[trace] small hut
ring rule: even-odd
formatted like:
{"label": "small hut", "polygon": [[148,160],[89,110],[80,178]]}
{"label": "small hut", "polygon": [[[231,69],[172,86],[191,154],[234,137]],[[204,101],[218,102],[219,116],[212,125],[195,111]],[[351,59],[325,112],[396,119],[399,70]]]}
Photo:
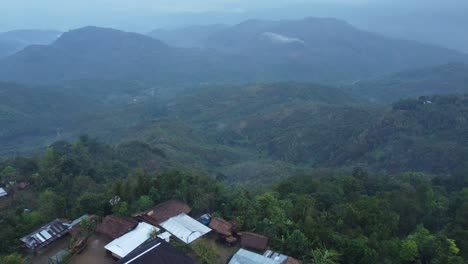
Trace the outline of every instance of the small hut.
{"label": "small hut", "polygon": [[111,239],[115,239],[121,236],[134,229],[138,224],[138,222],[134,220],[129,218],[125,218],[112,215],[107,215],[103,220],[98,226],[96,231],[101,234],[105,235]]}
{"label": "small hut", "polygon": [[233,235],[232,231],[233,227],[232,223],[229,222],[223,219],[218,217],[215,217],[211,219],[209,226],[211,228],[218,234],[220,240],[225,242],[229,244],[230,245],[234,244],[237,240]]}
{"label": "small hut", "polygon": [[157,226],[171,218],[181,214],[190,214],[191,209],[188,205],[183,202],[176,200],[170,200],[163,203],[157,205],[151,209],[137,214],[136,217],[142,221],[146,222],[155,226]]}
{"label": "small hut", "polygon": [[239,235],[241,239],[240,240],[241,247],[248,249],[253,250],[257,252],[262,252],[266,250],[268,242],[268,237],[259,234],[247,232],[243,232],[238,234]]}

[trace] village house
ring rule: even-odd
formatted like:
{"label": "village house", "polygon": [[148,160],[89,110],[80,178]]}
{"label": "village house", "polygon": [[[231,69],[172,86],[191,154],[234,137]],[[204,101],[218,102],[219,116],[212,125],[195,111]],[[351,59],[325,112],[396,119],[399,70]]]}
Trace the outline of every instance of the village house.
{"label": "village house", "polygon": [[148,223],[157,226],[171,218],[180,214],[190,214],[191,209],[188,205],[180,201],[176,200],[170,200],[163,203],[157,205],[151,209],[138,214],[136,214],[137,219]]}
{"label": "village house", "polygon": [[167,231],[157,236],[165,241],[169,241],[171,234],[186,244],[191,243],[212,230],[210,228],[189,216],[191,209],[188,205],[183,202],[176,200],[170,200],[157,205],[151,209],[135,215],[135,217],[141,221],[160,227]]}
{"label": "village house", "polygon": [[194,219],[184,213],[182,213],[167,220],[161,223],[160,226],[183,242],[189,244],[211,231],[211,229]]}
{"label": "village house", "polygon": [[299,264],[299,261],[291,257],[278,253],[268,250],[262,255],[244,249],[240,249],[231,259],[228,264]]}
{"label": "village house", "polygon": [[161,239],[155,239],[138,248],[133,251],[125,257],[119,260],[116,264],[151,264],[155,263],[162,264],[194,264],[195,262],[188,256],[179,251],[171,245],[165,241]]}
{"label": "village house", "polygon": [[119,217],[112,215],[107,215],[103,220],[97,227],[96,231],[100,234],[104,235],[112,239],[116,239],[121,236],[134,229],[138,224],[138,222],[130,218]]}
{"label": "village house", "polygon": [[262,252],[266,250],[268,243],[268,237],[259,234],[248,232],[237,233],[240,237],[240,243],[241,247],[247,249],[252,250],[258,252]]}
{"label": "village house", "polygon": [[51,244],[60,238],[70,233],[74,229],[78,227],[81,222],[89,217],[88,215],[84,215],[71,222],[66,220],[57,219],[45,225],[33,232],[28,235],[23,237],[20,239],[24,244],[24,246],[30,250],[35,251],[45,247]]}
{"label": "village house", "polygon": [[134,250],[147,241],[151,238],[152,234],[159,231],[159,228],[149,224],[142,222],[137,225],[134,229],[112,241],[104,247],[114,258],[120,259],[125,257]]}
{"label": "village house", "polygon": [[70,225],[64,221],[59,219],[57,219],[45,225],[33,232],[27,235],[20,239],[28,249],[32,250],[36,250],[45,247],[65,235],[69,232]]}
{"label": "village house", "polygon": [[237,240],[238,239],[234,237],[233,232],[233,224],[229,222],[224,219],[217,217],[213,217],[209,222],[209,227],[215,231],[218,235],[221,241],[225,241],[226,242],[230,245],[234,244]]}

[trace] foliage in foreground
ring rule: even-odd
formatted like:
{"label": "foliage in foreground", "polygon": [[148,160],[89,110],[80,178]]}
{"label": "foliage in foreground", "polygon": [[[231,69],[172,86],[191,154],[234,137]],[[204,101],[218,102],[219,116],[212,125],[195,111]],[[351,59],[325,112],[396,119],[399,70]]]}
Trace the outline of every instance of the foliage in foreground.
{"label": "foliage in foreground", "polygon": [[[20,237],[56,217],[73,219],[85,213],[97,214],[103,216],[109,214],[129,215],[157,203],[174,198],[183,200],[193,207],[194,214],[209,212],[238,222],[240,230],[258,232],[270,237],[270,248],[310,263],[435,263],[465,263],[468,259],[468,173],[455,174],[451,176],[431,178],[423,174],[407,173],[393,176],[375,175],[358,168],[353,171],[321,170],[287,179],[267,187],[229,185],[225,182],[194,171],[157,173],[138,169],[138,164],[124,164],[125,157],[116,154],[113,148],[82,137],[76,144],[61,143],[53,145],[47,152],[36,158],[20,158],[0,163],[0,171],[7,171],[7,176],[17,180],[27,180],[32,184],[26,191],[16,190],[10,199],[11,206],[1,213],[0,254],[20,253]],[[207,261],[212,258],[212,253],[200,246],[194,246],[200,256]],[[108,203],[113,196],[121,196],[121,202],[113,207]],[[33,211],[25,213],[25,207]]]}

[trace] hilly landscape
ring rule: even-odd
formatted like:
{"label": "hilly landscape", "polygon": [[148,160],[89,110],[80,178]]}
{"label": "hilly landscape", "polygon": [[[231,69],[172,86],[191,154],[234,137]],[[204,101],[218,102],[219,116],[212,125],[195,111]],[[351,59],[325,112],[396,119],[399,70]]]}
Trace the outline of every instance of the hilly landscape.
{"label": "hilly landscape", "polygon": [[[2,120],[2,154],[11,154],[15,151],[43,148],[55,140],[72,139],[85,134],[90,135],[108,143],[122,143],[128,141],[143,141],[165,153],[167,158],[180,166],[190,166],[226,175],[231,180],[269,182],[272,176],[267,173],[276,169],[275,173],[282,177],[319,167],[344,167],[363,166],[376,171],[396,173],[412,170],[438,174],[454,172],[464,167],[464,156],[468,154],[466,132],[467,101],[466,96],[442,95],[397,101],[391,106],[372,104],[346,93],[340,89],[327,86],[293,83],[280,83],[243,86],[210,87],[187,91],[183,95],[167,98],[152,97],[132,101],[139,96],[124,89],[118,97],[118,87],[113,92],[113,101],[102,95],[100,100],[77,94],[71,86],[59,93],[51,94],[50,90],[3,84],[4,92],[10,99],[2,102],[2,109],[7,115]],[[29,103],[20,104],[14,101],[22,92],[32,90],[35,95]],[[136,90],[143,88],[135,86]]]}
{"label": "hilly landscape", "polygon": [[[187,41],[181,45],[213,49],[242,56],[246,55],[255,57],[256,63],[266,67],[263,71],[274,73],[283,80],[334,82],[346,80],[351,81],[381,74],[431,65],[437,65],[445,62],[466,61],[466,56],[455,51],[414,42],[389,38],[373,33],[362,31],[343,21],[329,18],[307,18],[300,20],[282,20],[278,21],[256,20],[249,20],[233,26],[206,26],[194,31],[197,36],[190,36],[191,41]],[[186,32],[191,28],[183,28],[177,31],[172,31],[170,37],[165,34],[154,31],[149,35],[179,45],[187,36]]]}
{"label": "hilly landscape", "polygon": [[[190,138],[198,131],[213,142],[225,146],[244,149],[251,153],[258,155],[259,159],[266,158],[300,167],[318,167],[355,166],[360,165],[380,171],[385,171],[393,173],[414,170],[432,173],[446,173],[464,167],[463,157],[468,154],[466,146],[466,127],[467,106],[466,96],[447,96],[425,97],[398,102],[390,107],[361,103],[336,89],[328,87],[294,84],[283,84],[248,87],[241,89],[242,93],[232,93],[225,89],[220,93],[212,90],[198,92],[185,98],[169,102],[162,116],[153,116],[154,120],[146,119],[145,124],[158,123],[157,119],[176,120],[191,125]],[[158,133],[152,134],[151,130],[144,133],[152,138],[151,142],[162,148],[158,143]]]}
{"label": "hilly landscape", "polygon": [[148,36],[105,28],[87,27],[66,32],[51,45],[38,45],[30,46],[18,53],[0,61],[0,80],[30,84],[54,84],[64,81],[90,79],[141,81],[176,86],[205,84],[242,83],[286,81],[315,82],[334,84],[352,81],[416,67],[421,67],[453,62],[468,62],[468,55],[456,51],[407,41],[391,39],[359,30],[342,21],[331,19],[308,18],[296,21],[264,21],[252,20],[230,27],[215,31],[203,40],[203,48],[184,48],[174,47]]}
{"label": "hilly landscape", "polygon": [[359,81],[350,86],[345,86],[346,91],[356,96],[374,103],[392,103],[404,98],[413,98],[421,96],[429,96],[439,94],[468,94],[468,64],[453,64],[455,63],[409,70],[386,76],[382,76],[374,79]]}
{"label": "hilly landscape", "polygon": [[228,25],[218,24],[213,25],[197,26],[168,30],[169,29],[156,29],[152,31],[147,33],[147,35],[160,40],[172,46],[180,47],[193,48],[204,48],[205,46],[204,41],[210,36],[215,33],[224,29],[228,28]]}
{"label": "hilly landscape", "polygon": [[[340,19],[307,17],[303,19],[249,20],[232,25],[216,24],[175,29],[160,28],[144,34],[101,26],[84,26],[62,32],[50,30],[17,30],[0,34],[0,264],[47,263],[53,252],[66,252],[62,263],[118,263],[102,244],[109,239],[97,230],[109,217],[122,222],[145,221],[161,203],[185,203],[192,209],[183,216],[198,219],[203,215],[230,227],[228,233],[212,228],[213,235],[202,236],[190,244],[174,235],[165,245],[190,263],[211,264],[250,264],[254,262],[235,262],[241,249],[254,250],[244,245],[246,233],[269,242],[257,253],[275,251],[297,264],[377,263],[392,264],[465,264],[468,257],[468,55],[459,51],[361,30]],[[22,237],[55,219],[76,219],[83,215],[92,215],[70,231],[72,238],[48,242],[44,251],[27,251]],[[134,252],[156,241],[154,229]],[[122,235],[136,231],[125,225]],[[271,258],[250,252],[258,258]]]}
{"label": "hilly landscape", "polygon": [[53,42],[60,36],[61,32],[52,30],[13,30],[6,32],[0,33],[0,58],[6,57],[12,55],[26,47],[30,45],[38,44],[47,45]]}

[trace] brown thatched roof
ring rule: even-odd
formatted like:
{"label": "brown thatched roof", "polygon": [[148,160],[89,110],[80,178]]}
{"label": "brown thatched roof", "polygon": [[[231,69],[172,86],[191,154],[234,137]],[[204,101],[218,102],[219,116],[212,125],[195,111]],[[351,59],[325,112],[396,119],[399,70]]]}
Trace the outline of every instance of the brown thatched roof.
{"label": "brown thatched roof", "polygon": [[247,232],[243,232],[238,234],[241,238],[241,239],[240,243],[243,248],[251,249],[259,251],[263,251],[266,249],[268,242],[268,237],[259,234]]}
{"label": "brown thatched roof", "polygon": [[213,218],[212,218],[210,222],[209,227],[216,231],[218,233],[225,236],[232,236],[232,224],[229,222],[221,218],[215,217]]}
{"label": "brown thatched roof", "polygon": [[180,201],[174,200],[170,200],[163,203],[159,204],[153,208],[137,215],[140,219],[153,225],[158,225],[167,220],[173,217],[183,213],[188,214],[190,213],[191,209],[188,205]]}
{"label": "brown thatched roof", "polygon": [[125,234],[129,231],[135,228],[138,224],[138,222],[132,219],[109,215],[104,218],[101,224],[99,224],[97,228],[97,232],[98,232],[111,238],[111,239],[115,239]]}

